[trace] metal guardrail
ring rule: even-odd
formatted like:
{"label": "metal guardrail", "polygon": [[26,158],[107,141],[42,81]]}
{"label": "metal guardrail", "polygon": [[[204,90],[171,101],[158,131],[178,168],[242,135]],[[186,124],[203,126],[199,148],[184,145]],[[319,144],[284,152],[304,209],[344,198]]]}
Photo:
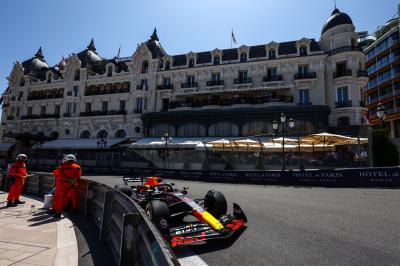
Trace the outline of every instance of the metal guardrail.
{"label": "metal guardrail", "polygon": [[[108,186],[92,181],[84,180],[80,180],[78,190],[80,212],[88,219],[93,219],[99,230],[99,239],[107,242],[115,262],[119,265],[180,265],[174,254],[156,228],[152,223],[138,204],[121,192]],[[24,193],[39,196],[43,196],[52,190],[54,186],[54,177],[48,173],[36,173],[33,176],[27,179],[24,188]]]}

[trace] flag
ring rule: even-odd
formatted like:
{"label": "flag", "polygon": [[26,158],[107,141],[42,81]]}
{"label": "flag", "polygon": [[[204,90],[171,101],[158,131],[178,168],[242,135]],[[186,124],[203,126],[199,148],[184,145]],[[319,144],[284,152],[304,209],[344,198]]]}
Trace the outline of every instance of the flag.
{"label": "flag", "polygon": [[371,125],[371,120],[369,111],[367,111],[364,113],[365,117],[365,118],[367,125]]}
{"label": "flag", "polygon": [[233,30],[232,31],[231,35],[232,41],[233,43],[237,44],[237,43]]}

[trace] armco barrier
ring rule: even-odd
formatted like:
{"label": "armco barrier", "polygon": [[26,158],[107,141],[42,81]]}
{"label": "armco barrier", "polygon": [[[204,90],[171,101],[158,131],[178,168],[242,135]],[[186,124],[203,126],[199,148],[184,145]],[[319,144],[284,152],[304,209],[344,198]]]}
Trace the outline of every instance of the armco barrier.
{"label": "armco barrier", "polygon": [[[78,191],[80,202],[80,212],[89,219],[93,219],[99,230],[99,239],[106,241],[114,259],[118,265],[179,265],[178,261],[171,250],[150,220],[146,216],[141,207],[124,194],[115,189],[93,181],[81,180],[79,184]],[[47,173],[37,173],[25,181],[24,193],[29,194],[42,196],[52,190],[54,183],[54,177]]]}

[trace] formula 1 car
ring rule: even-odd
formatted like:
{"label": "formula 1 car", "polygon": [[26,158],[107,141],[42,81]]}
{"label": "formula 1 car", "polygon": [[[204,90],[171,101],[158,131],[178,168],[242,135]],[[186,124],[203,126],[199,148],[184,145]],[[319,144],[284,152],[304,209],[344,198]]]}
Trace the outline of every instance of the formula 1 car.
{"label": "formula 1 car", "polygon": [[[247,218],[239,205],[233,203],[233,214],[227,214],[227,203],[224,195],[220,192],[212,190],[208,191],[203,199],[191,199],[186,196],[188,188],[184,187],[182,191],[174,188],[175,183],[167,183],[159,177],[149,177],[144,184],[142,178],[123,177],[125,185],[116,185],[115,188],[132,198],[136,202],[145,210],[145,212],[172,247],[197,243],[203,243],[208,240],[222,238],[229,238],[241,228],[244,228],[247,223]],[[140,181],[142,185],[135,185],[131,186],[127,183]]]}

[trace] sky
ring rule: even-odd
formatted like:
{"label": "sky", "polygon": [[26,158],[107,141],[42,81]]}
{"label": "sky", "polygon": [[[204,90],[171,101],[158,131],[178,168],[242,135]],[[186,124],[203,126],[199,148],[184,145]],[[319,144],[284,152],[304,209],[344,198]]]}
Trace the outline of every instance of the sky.
{"label": "sky", "polygon": [[[145,42],[151,35],[154,27],[157,27],[160,42],[169,55],[212,50],[216,48],[222,49],[231,47],[231,32],[233,28],[237,41],[237,46],[244,44],[248,45],[265,44],[273,40],[279,42],[297,40],[303,37],[319,39],[322,27],[334,8],[334,0],[172,0],[34,0],[0,0],[0,93],[8,86],[6,78],[11,72],[13,63],[17,61],[21,62],[32,57],[41,45],[46,60],[50,66],[57,64],[63,56],[85,50],[91,38],[94,38],[97,50],[102,57],[113,58],[121,46],[121,56],[131,56],[139,43]],[[337,8],[351,16],[357,31],[373,31],[395,15],[399,1],[393,0],[337,0]]]}

